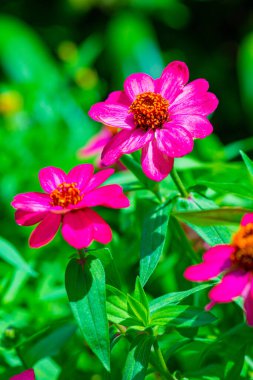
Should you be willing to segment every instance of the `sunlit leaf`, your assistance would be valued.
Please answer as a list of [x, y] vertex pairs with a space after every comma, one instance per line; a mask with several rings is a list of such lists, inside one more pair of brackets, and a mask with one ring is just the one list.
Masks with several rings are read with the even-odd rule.
[[167, 205], [162, 205], [154, 207], [152, 211], [148, 214], [144, 222], [142, 230], [141, 250], [140, 269], [140, 279], [142, 286], [144, 286], [154, 271], [158, 263], [163, 251], [165, 245], [167, 234], [168, 224], [171, 210], [172, 206], [171, 203]]
[[104, 269], [99, 259], [89, 256], [84, 262], [73, 259], [69, 262], [66, 271], [65, 284], [71, 308], [75, 319], [84, 337], [92, 350], [98, 357], [101, 361], [106, 369], [110, 370], [110, 344], [108, 324], [106, 313], [106, 300], [105, 277]]

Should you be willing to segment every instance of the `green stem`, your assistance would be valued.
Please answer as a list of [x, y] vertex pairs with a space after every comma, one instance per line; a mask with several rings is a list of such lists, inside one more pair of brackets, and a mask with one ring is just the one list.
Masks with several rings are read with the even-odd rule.
[[170, 173], [173, 180], [180, 193], [181, 193], [182, 197], [187, 198], [189, 198], [189, 194], [183, 184], [175, 168], [174, 167]]
[[164, 358], [160, 349], [157, 339], [154, 342], [153, 346], [155, 351], [158, 364], [160, 370], [162, 374], [165, 378], [165, 379], [170, 380], [175, 380], [175, 379], [171, 374], [168, 369], [164, 360]]

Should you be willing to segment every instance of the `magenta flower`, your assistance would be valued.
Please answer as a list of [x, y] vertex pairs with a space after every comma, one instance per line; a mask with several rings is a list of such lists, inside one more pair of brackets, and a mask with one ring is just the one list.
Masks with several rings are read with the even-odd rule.
[[145, 174], [154, 181], [159, 181], [166, 177], [172, 169], [175, 157], [182, 157], [192, 151], [194, 138], [203, 138], [212, 133], [213, 127], [206, 117], [216, 109], [218, 102], [216, 96], [208, 91], [209, 86], [207, 81], [203, 79], [198, 79], [186, 84], [189, 79], [189, 72], [185, 62], [173, 61], [165, 68], [160, 78], [155, 79], [143, 73], [129, 75], [124, 84], [124, 91], [115, 92], [113, 97], [92, 106], [89, 112], [91, 118], [102, 123], [123, 130], [113, 136], [102, 152], [102, 164], [106, 166], [114, 164], [123, 154], [131, 153], [142, 148], [142, 167]]
[[110, 208], [124, 208], [129, 206], [129, 201], [122, 191], [122, 188], [116, 184], [99, 187], [114, 171], [113, 169], [105, 169], [93, 175], [94, 167], [90, 164], [82, 164], [75, 167], [67, 174], [59, 168], [53, 167], [47, 167], [42, 169], [39, 173], [39, 178], [41, 186], [46, 193], [31, 192], [22, 194], [15, 195], [12, 205], [16, 210], [15, 217], [17, 224], [25, 226], [29, 226], [39, 223], [29, 238], [29, 243], [31, 247], [36, 248], [40, 247], [50, 242], [56, 234], [59, 227], [62, 223], [62, 234], [64, 239], [72, 246], [78, 249], [87, 247], [95, 240], [103, 244], [109, 243], [112, 238], [112, 233], [108, 224], [92, 208], [96, 206], [102, 206]]
[[253, 213], [244, 215], [239, 229], [233, 237], [230, 245], [218, 245], [209, 249], [203, 256], [203, 263], [192, 266], [186, 269], [184, 276], [191, 281], [206, 281], [215, 277], [223, 273], [222, 281], [213, 287], [209, 294], [211, 301], [206, 307], [207, 311], [217, 303], [227, 303], [233, 301], [234, 298], [241, 296], [244, 298], [244, 307], [248, 324], [253, 326]]
[[35, 374], [33, 369], [29, 369], [25, 371], [10, 378], [9, 380], [35, 380]]

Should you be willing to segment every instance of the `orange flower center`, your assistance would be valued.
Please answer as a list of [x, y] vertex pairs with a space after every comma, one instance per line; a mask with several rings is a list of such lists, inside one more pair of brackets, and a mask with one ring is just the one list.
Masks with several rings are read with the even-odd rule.
[[232, 243], [236, 248], [236, 250], [230, 257], [231, 261], [236, 265], [248, 271], [249, 271], [253, 270], [253, 223], [250, 223], [245, 226], [240, 226], [240, 227], [237, 233], [233, 236]]
[[83, 196], [84, 195], [80, 195], [80, 190], [76, 187], [77, 183], [73, 182], [74, 183], [65, 183], [65, 182], [57, 186], [57, 188], [50, 193], [50, 196], [52, 200], [50, 205], [57, 206], [66, 207], [69, 205], [75, 205], [80, 201], [82, 200]]
[[149, 128], [154, 129], [161, 128], [164, 123], [169, 120], [169, 114], [168, 112], [169, 102], [160, 95], [161, 94], [150, 92], [146, 92], [136, 96], [136, 98], [133, 102], [130, 107], [130, 112], [134, 113], [134, 121], [136, 126], [141, 128], [147, 131]]

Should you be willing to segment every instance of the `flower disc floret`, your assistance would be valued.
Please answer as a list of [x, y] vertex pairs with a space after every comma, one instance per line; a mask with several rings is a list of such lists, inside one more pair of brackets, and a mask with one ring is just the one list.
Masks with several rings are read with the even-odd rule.
[[70, 183], [65, 183], [65, 182], [57, 186], [57, 188], [50, 193], [50, 198], [52, 199], [51, 204], [51, 205], [56, 206], [66, 207], [70, 205], [75, 205], [83, 199], [83, 195], [80, 194], [80, 189], [77, 188], [77, 183], [74, 182]]
[[253, 271], [253, 223], [250, 223], [245, 226], [241, 226], [237, 232], [233, 237], [232, 242], [235, 248], [235, 252], [231, 254], [230, 258], [233, 264], [247, 271]]
[[244, 214], [239, 228], [232, 238], [231, 244], [218, 245], [209, 249], [203, 256], [203, 262], [199, 264], [188, 267], [184, 274], [187, 279], [193, 281], [206, 281], [219, 275], [223, 274], [222, 280], [216, 285], [212, 289], [209, 293], [211, 301], [206, 307], [207, 311], [217, 303], [225, 303], [233, 301], [237, 296], [242, 296], [244, 300], [244, 309], [246, 314], [246, 318], [249, 325], [253, 326], [253, 213]]
[[141, 128], [146, 131], [150, 128], [154, 130], [157, 128], [161, 128], [165, 122], [169, 120], [169, 115], [168, 110], [169, 104], [168, 100], [164, 99], [160, 94], [151, 92], [146, 92], [136, 96], [136, 98], [131, 105], [129, 112], [132, 112], [134, 115], [134, 120], [136, 127]]

